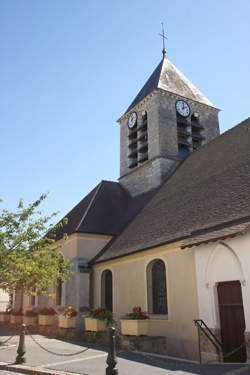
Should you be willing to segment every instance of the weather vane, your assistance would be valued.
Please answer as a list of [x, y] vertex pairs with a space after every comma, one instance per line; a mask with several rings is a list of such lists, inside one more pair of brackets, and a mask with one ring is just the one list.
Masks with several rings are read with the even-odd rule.
[[163, 21], [161, 22], [162, 28], [162, 34], [158, 34], [162, 37], [163, 45], [163, 50], [162, 48], [163, 57], [165, 57], [167, 50], [166, 52], [165, 43], [165, 38], [166, 40], [168, 39], [165, 35], [164, 27], [164, 23]]

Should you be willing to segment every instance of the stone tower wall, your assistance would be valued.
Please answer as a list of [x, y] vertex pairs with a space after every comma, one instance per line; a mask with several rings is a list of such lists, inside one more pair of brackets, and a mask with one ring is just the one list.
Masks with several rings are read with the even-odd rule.
[[[176, 168], [183, 159], [178, 154], [177, 121], [175, 104], [177, 100], [184, 100], [189, 104], [190, 110], [190, 116], [186, 119], [190, 121], [191, 115], [196, 111], [199, 115], [199, 121], [205, 129], [201, 132], [205, 139], [202, 144], [207, 143], [219, 135], [218, 110], [212, 107], [179, 96], [160, 89], [155, 90], [136, 106], [127, 114], [121, 118], [120, 123], [121, 128], [120, 135], [120, 183], [133, 195], [137, 195], [150, 190], [160, 185]], [[129, 144], [127, 121], [129, 116], [134, 110], [137, 114], [138, 118], [137, 127], [141, 124], [143, 111], [147, 111], [148, 127], [148, 160], [131, 169], [128, 166], [128, 142]]]

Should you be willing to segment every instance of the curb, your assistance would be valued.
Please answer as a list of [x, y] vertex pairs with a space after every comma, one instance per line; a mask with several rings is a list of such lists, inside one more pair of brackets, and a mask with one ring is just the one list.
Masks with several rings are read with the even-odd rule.
[[[19, 365], [12, 365], [2, 362], [0, 362], [0, 370], [4, 370], [13, 372], [18, 373], [28, 374], [37, 375], [79, 375], [76, 373], [67, 372], [61, 371], [60, 372], [53, 370], [54, 371], [44, 369], [40, 367], [34, 367]], [[88, 374], [83, 374], [86, 375]]]

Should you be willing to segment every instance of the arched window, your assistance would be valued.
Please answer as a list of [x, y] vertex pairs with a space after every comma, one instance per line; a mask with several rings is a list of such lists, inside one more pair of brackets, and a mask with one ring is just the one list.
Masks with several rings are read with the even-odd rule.
[[156, 314], [167, 314], [168, 312], [167, 298], [166, 275], [166, 269], [165, 265], [163, 261], [158, 259], [153, 261], [148, 265], [147, 272], [148, 296], [148, 309], [149, 313]]
[[[55, 301], [56, 305], [60, 306], [61, 304], [62, 306], [62, 292], [63, 282], [61, 278], [57, 278], [56, 283], [56, 294], [55, 292], [56, 296]], [[61, 265], [63, 260], [63, 256], [61, 256], [61, 260], [59, 266], [61, 270]]]
[[[36, 302], [36, 296], [35, 295], [31, 295], [30, 297], [29, 295], [29, 303], [31, 306], [35, 306]], [[33, 291], [35, 292], [36, 290], [34, 287]]]
[[56, 288], [56, 305], [61, 305], [62, 303], [62, 284], [63, 284], [61, 279], [59, 278], [57, 279]]
[[102, 273], [101, 288], [101, 300], [102, 307], [104, 307], [107, 309], [112, 312], [113, 310], [113, 286], [112, 273], [110, 270], [106, 270]]

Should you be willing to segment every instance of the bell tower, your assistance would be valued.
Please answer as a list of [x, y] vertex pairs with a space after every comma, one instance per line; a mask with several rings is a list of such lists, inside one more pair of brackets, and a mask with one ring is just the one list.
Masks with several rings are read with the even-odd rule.
[[158, 187], [190, 153], [195, 151], [219, 135], [218, 109], [214, 107], [210, 101], [166, 58], [164, 53], [163, 58], [141, 90], [123, 115], [118, 121], [120, 125], [120, 174], [119, 183], [134, 196]]

